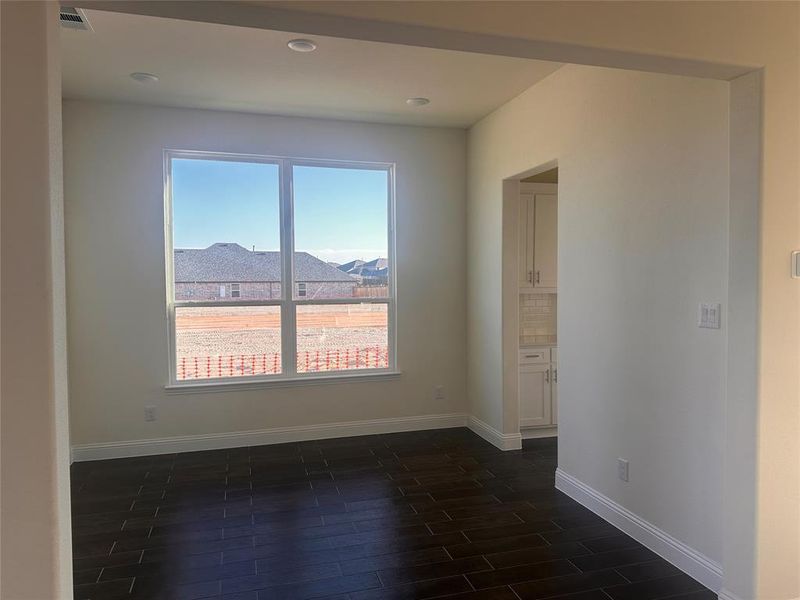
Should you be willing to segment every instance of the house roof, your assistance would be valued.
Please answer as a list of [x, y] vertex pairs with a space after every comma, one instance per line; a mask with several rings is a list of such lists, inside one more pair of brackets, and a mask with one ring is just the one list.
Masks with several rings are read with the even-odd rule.
[[388, 260], [385, 258], [377, 258], [370, 261], [355, 260], [337, 267], [343, 271], [352, 275], [386, 275], [388, 268]]
[[338, 267], [341, 271], [348, 272], [364, 264], [364, 261], [358, 259], [339, 265]]
[[[176, 282], [281, 282], [281, 266], [280, 253], [276, 251], [250, 251], [238, 244], [220, 242], [203, 249], [174, 249], [174, 273]], [[354, 282], [353, 277], [305, 252], [295, 252], [295, 280], [300, 281], [331, 281]]]
[[384, 269], [388, 268], [388, 259], [384, 258], [378, 258], [367, 262], [361, 266], [372, 269]]

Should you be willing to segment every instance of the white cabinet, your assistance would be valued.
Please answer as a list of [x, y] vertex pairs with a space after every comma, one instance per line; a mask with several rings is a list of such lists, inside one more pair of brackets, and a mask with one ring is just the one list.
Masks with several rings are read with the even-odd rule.
[[519, 256], [518, 260], [519, 270], [518, 280], [520, 289], [531, 290], [534, 286], [534, 238], [535, 216], [535, 196], [532, 194], [520, 194], [519, 230], [518, 236], [519, 242]]
[[520, 195], [519, 233], [518, 283], [521, 291], [529, 292], [534, 289], [543, 288], [554, 290], [557, 286], [557, 193], [523, 192]]
[[551, 402], [552, 424], [557, 426], [558, 420], [558, 367], [556, 361], [551, 364]]
[[534, 241], [533, 265], [534, 275], [534, 287], [557, 288], [557, 196], [553, 194], [535, 194]]
[[521, 349], [519, 356], [519, 364], [518, 387], [520, 428], [551, 426], [557, 424], [557, 365], [550, 361], [555, 359], [554, 349], [547, 348]]
[[550, 364], [535, 364], [521, 365], [519, 372], [520, 418], [520, 427], [531, 427], [542, 426], [551, 424], [551, 401]]

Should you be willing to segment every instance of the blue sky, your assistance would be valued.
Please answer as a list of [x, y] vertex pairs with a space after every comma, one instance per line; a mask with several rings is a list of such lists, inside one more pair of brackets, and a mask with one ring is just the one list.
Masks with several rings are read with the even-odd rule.
[[[173, 243], [175, 248], [204, 248], [216, 242], [235, 242], [249, 249], [279, 250], [279, 220], [278, 165], [258, 163], [188, 159], [173, 159], [172, 164], [173, 226]], [[327, 261], [346, 262], [357, 258], [365, 260], [387, 256], [387, 173], [380, 171], [296, 166], [293, 172], [295, 208], [295, 248], [299, 251], [306, 251]]]

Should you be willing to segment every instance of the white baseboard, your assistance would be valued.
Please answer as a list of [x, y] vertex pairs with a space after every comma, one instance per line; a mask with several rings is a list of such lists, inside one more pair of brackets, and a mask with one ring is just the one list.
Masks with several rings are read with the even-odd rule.
[[521, 449], [521, 437], [519, 433], [513, 434], [505, 434], [477, 418], [469, 415], [467, 427], [475, 433], [501, 450], [516, 450]]
[[475, 433], [502, 450], [515, 450], [521, 448], [521, 434], [504, 434], [477, 418], [460, 413], [430, 415], [347, 422], [212, 434], [206, 434], [76, 445], [72, 447], [72, 461], [76, 462], [228, 448], [375, 434], [460, 427], [467, 426]]
[[[718, 592], [722, 586], [722, 569], [720, 565], [617, 503], [558, 468], [556, 474], [556, 488], [597, 514], [645, 546], [713, 591]], [[736, 600], [731, 596], [727, 596], [728, 600]]]
[[741, 598], [724, 589], [723, 589], [718, 592], [718, 600], [742, 600]]
[[522, 440], [531, 439], [537, 439], [553, 437], [557, 437], [558, 433], [558, 429], [555, 425], [550, 427], [522, 428], [520, 434]]
[[72, 447], [72, 460], [76, 462], [204, 450], [208, 450], [354, 436], [410, 431], [462, 427], [467, 426], [469, 416], [459, 413], [429, 415], [322, 424], [214, 434], [207, 434], [78, 445]]

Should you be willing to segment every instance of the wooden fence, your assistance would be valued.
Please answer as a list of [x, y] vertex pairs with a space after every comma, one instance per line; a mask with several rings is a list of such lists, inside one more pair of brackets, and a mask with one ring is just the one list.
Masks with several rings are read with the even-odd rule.
[[388, 296], [388, 285], [375, 285], [373, 286], [357, 286], [353, 288], [353, 297], [358, 298], [384, 298]]

